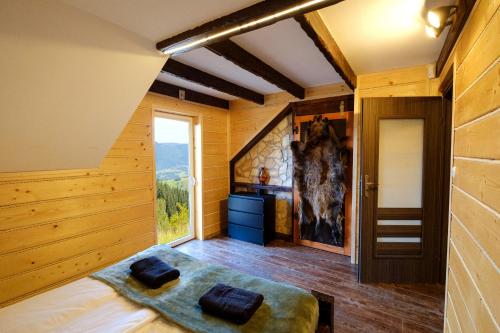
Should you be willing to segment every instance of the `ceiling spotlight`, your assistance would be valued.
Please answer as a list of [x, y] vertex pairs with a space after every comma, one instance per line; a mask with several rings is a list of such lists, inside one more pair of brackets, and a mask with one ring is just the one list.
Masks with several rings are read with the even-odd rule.
[[425, 28], [426, 33], [429, 37], [433, 38], [437, 38], [437, 37], [440, 32], [435, 27], [428, 25], [426, 25]]
[[457, 10], [457, 6], [440, 6], [432, 9], [428, 11], [427, 15], [427, 19], [426, 32], [429, 36], [433, 38], [437, 38], [441, 34], [445, 27], [452, 24]]

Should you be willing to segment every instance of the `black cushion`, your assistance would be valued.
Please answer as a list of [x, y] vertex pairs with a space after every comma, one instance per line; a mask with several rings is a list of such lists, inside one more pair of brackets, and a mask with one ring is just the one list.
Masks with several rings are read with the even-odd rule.
[[250, 291], [222, 284], [218, 284], [213, 287], [199, 299], [199, 304], [203, 311], [213, 315], [233, 322], [239, 324], [243, 324], [248, 321], [261, 305], [264, 299], [263, 295]]
[[158, 289], [163, 285], [168, 282], [176, 279], [180, 276], [180, 272], [176, 269], [167, 264], [156, 257], [152, 256], [140, 260], [133, 263], [130, 267], [131, 271], [131, 275], [144, 284], [149, 287], [153, 289]]

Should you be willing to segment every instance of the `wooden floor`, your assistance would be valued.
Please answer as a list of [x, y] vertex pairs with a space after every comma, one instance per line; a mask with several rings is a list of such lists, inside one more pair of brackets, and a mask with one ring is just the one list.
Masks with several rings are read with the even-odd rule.
[[351, 264], [348, 257], [338, 255], [277, 240], [265, 247], [255, 245], [227, 238], [217, 238], [212, 240], [202, 241], [194, 240], [177, 247], [177, 249], [202, 260], [223, 265], [250, 274], [277, 281], [289, 283], [305, 289], [313, 289], [335, 296], [335, 332], [441, 332], [443, 320], [444, 286], [438, 285], [358, 284], [356, 274], [357, 267]]

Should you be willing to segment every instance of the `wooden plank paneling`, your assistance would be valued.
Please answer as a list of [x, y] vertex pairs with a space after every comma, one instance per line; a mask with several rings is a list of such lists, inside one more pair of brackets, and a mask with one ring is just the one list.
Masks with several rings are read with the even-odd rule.
[[205, 219], [204, 224], [205, 227], [210, 227], [219, 224], [221, 220], [221, 216], [219, 211], [215, 212], [214, 213], [205, 215]]
[[220, 189], [210, 190], [205, 190], [203, 193], [203, 201], [209, 203], [207, 202], [211, 202], [215, 201], [219, 202], [222, 200], [226, 199], [229, 191], [229, 188], [227, 184], [226, 186]]
[[449, 294], [447, 294], [447, 300], [448, 306], [446, 312], [446, 317], [449, 328], [449, 331], [455, 333], [462, 333], [458, 320], [458, 319], [452, 299], [451, 299]]
[[470, 17], [466, 28], [460, 37], [459, 43], [457, 43], [455, 52], [456, 56], [456, 65], [459, 66], [462, 64], [464, 59], [475, 43], [497, 10], [500, 3], [500, 0], [486, 0], [484, 1], [478, 1], [475, 11], [475, 14]]
[[436, 62], [436, 75], [441, 75], [443, 67], [446, 67], [447, 60], [452, 52], [457, 41], [469, 17], [476, 0], [458, 0], [460, 1], [453, 3], [457, 6], [453, 15], [453, 21], [446, 34], [444, 42], [441, 48], [440, 53]]
[[101, 164], [100, 169], [103, 173], [115, 173], [138, 172], [151, 171], [153, 168], [153, 156], [135, 156], [133, 157], [109, 157], [105, 158]]
[[97, 167], [92, 169], [86, 169], [64, 170], [44, 171], [40, 171], [17, 173], [13, 172], [5, 173], [0, 173], [0, 182], [10, 182], [27, 181], [49, 179], [56, 179], [68, 177], [81, 177], [95, 175], [101, 175], [102, 173]]
[[107, 157], [119, 157], [142, 156], [153, 156], [153, 148], [150, 140], [118, 140], [112, 147], [110, 151], [108, 152]]
[[151, 138], [152, 133], [152, 129], [151, 124], [128, 123], [121, 133], [119, 140], [148, 140], [148, 138]]
[[203, 182], [203, 187], [205, 191], [210, 190], [220, 189], [223, 188], [227, 188], [227, 187], [229, 183], [229, 178], [227, 177], [223, 177], [225, 178], [220, 178], [204, 179]]
[[204, 142], [208, 143], [217, 144], [226, 144], [227, 142], [227, 134], [225, 133], [221, 133], [204, 131], [204, 139], [203, 137]]
[[18, 299], [31, 294], [43, 291], [72, 278], [81, 276], [104, 267], [121, 259], [129, 256], [153, 244], [155, 239], [154, 233], [150, 232], [138, 236], [129, 242], [116, 244], [106, 248], [99, 248], [80, 256], [76, 257], [44, 267], [38, 270], [34, 270], [8, 278], [0, 280], [0, 306], [7, 304], [10, 301]]
[[453, 182], [456, 186], [498, 212], [500, 211], [500, 185], [500, 165], [498, 164], [487, 161], [460, 159], [455, 159], [454, 164], [456, 172]]
[[0, 183], [0, 206], [11, 205], [48, 200], [103, 193], [148, 187], [152, 186], [152, 172], [141, 172], [143, 173], [97, 176], [92, 176], [81, 178], [66, 178], [50, 180], [25, 182]]
[[203, 154], [206, 155], [215, 155], [219, 154], [223, 155], [225, 152], [227, 148], [227, 146], [223, 144], [213, 143], [204, 143], [203, 146]]
[[500, 225], [499, 221], [500, 211], [500, 143], [498, 139], [500, 132], [499, 92], [500, 76], [498, 32], [500, 28], [499, 8], [500, 0], [478, 0], [455, 46], [455, 54], [447, 61], [455, 67], [454, 116], [455, 135], [453, 156], [455, 175], [452, 179], [453, 185], [451, 210], [452, 215], [448, 264], [447, 300], [445, 321], [449, 324], [449, 332], [495, 332], [499, 330], [500, 316], [499, 303], [500, 296], [498, 263], [500, 259]]
[[485, 252], [463, 227], [460, 222], [458, 222], [456, 218], [452, 218], [451, 229], [451, 243], [460, 254], [460, 256], [471, 274], [473, 281], [477, 285], [483, 296], [485, 302], [495, 318], [500, 318], [500, 291], [497, 284], [500, 277], [499, 273], [489, 257], [485, 253]]
[[498, 139], [500, 136], [500, 111], [484, 119], [474, 122], [473, 122], [455, 130], [454, 156], [479, 158], [488, 159], [500, 159], [500, 140]]
[[207, 165], [221, 167], [225, 167], [228, 165], [227, 156], [224, 154], [204, 154], [203, 157], [203, 161], [204, 165]]
[[151, 133], [152, 110], [141, 104], [98, 168], [92, 169], [31, 172], [0, 174], [0, 282], [0, 306], [42, 291], [88, 273], [154, 244], [156, 228], [154, 221], [153, 164]]
[[467, 271], [465, 267], [460, 260], [458, 253], [452, 245], [450, 248], [449, 262], [450, 270], [449, 275], [453, 276], [457, 283], [457, 286], [464, 300], [470, 314], [473, 323], [477, 332], [495, 332], [495, 324], [485, 303], [477, 288], [474, 284], [469, 273]]
[[489, 71], [470, 89], [456, 100], [454, 116], [454, 120], [455, 126], [459, 126], [477, 118], [494, 110], [500, 106], [500, 63], [498, 63]]
[[454, 277], [453, 274], [449, 274], [448, 279], [448, 284], [449, 296], [452, 301], [457, 314], [458, 322], [462, 332], [473, 332], [475, 331], [473, 323], [465, 302], [458, 288], [458, 286]]
[[143, 218], [153, 217], [154, 206], [151, 201], [150, 203], [118, 209], [105, 212], [99, 212], [95, 214], [77, 217], [73, 217], [61, 220], [50, 221], [46, 223], [34, 225], [27, 228], [24, 227], [0, 231], [0, 253], [5, 253], [17, 250], [25, 249], [91, 232], [114, 226], [121, 223], [139, 220]]
[[206, 238], [211, 238], [217, 236], [219, 233], [220, 235], [221, 227], [221, 226], [216, 224], [216, 225], [207, 226], [203, 228], [204, 232]]
[[206, 166], [203, 168], [204, 174], [204, 179], [221, 179], [227, 177], [228, 167], [226, 166]]
[[[129, 122], [129, 124], [133, 123], [138, 124], [150, 125], [151, 123], [151, 118], [152, 114], [151, 109], [150, 107], [146, 105], [140, 104], [132, 116]], [[118, 142], [120, 139], [122, 138], [118, 138]]]
[[497, 60], [500, 52], [500, 44], [498, 41], [498, 33], [500, 30], [500, 15], [497, 11], [489, 23], [485, 28], [476, 41], [473, 47], [469, 52], [464, 60], [458, 68], [456, 75], [456, 88], [455, 92], [456, 96], [460, 96], [492, 63]]
[[145, 188], [145, 189], [121, 191], [117, 192], [63, 199], [59, 200], [37, 202], [31, 204], [0, 207], [0, 222], [1, 230], [24, 227], [61, 219], [82, 215], [92, 214], [130, 206], [152, 202], [153, 198], [153, 188]]
[[429, 87], [427, 82], [421, 81], [419, 82], [407, 83], [396, 85], [391, 85], [374, 88], [360, 90], [363, 97], [398, 97], [421, 96], [425, 96], [429, 95]]
[[105, 247], [124, 242], [138, 235], [142, 234], [143, 230], [154, 230], [155, 223], [152, 217], [146, 220], [134, 221], [110, 228], [81, 235], [73, 238], [69, 238], [42, 246], [0, 255], [0, 266], [4, 268], [0, 272], [0, 279], [27, 271], [37, 269], [43, 266], [89, 252], [96, 248]]
[[214, 201], [210, 202], [204, 202], [203, 205], [204, 213], [208, 215], [216, 212], [219, 212], [221, 204], [221, 203], [217, 201]]
[[463, 192], [455, 187], [454, 188], [452, 194], [452, 210], [454, 215], [458, 218], [471, 234], [481, 245], [484, 250], [496, 263], [500, 263], [500, 217], [491, 210], [486, 209], [477, 202], [469, 197]]
[[227, 127], [228, 123], [226, 118], [225, 120], [219, 121], [221, 120], [213, 120], [205, 121], [203, 125], [204, 129], [204, 132], [221, 133], [227, 134]]
[[422, 82], [428, 80], [428, 65], [421, 65], [423, 66], [418, 66], [394, 70], [386, 71], [379, 73], [358, 75], [358, 89], [366, 89], [383, 87], [394, 86], [416, 82]]

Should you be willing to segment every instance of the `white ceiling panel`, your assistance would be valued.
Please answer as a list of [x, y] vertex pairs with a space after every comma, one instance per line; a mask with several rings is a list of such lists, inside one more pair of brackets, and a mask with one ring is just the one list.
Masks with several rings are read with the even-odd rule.
[[[447, 30], [437, 39], [429, 38], [425, 32], [425, 21], [423, 17], [425, 10], [425, 0], [349, 0], [326, 8], [319, 11], [334, 38], [356, 74], [369, 73], [424, 64], [435, 63], [445, 40]], [[433, 5], [438, 2], [434, 0]]]
[[342, 79], [302, 29], [299, 23], [292, 19], [287, 19], [270, 26], [231, 38], [237, 44], [303, 87], [311, 87], [339, 82], [343, 82]]
[[233, 100], [238, 98], [211, 88], [206, 87], [202, 85], [186, 80], [177, 77], [167, 73], [162, 72], [158, 75], [157, 79], [163, 82], [169, 83], [180, 87], [193, 90], [202, 93], [217, 97], [228, 100]]
[[281, 89], [273, 85], [261, 78], [243, 69], [222, 57], [204, 48], [200, 48], [192, 51], [174, 56], [175, 59], [181, 62], [231, 82], [260, 93], [267, 94], [279, 92]]
[[261, 1], [261, 0], [147, 0], [61, 0], [66, 3], [86, 11], [149, 39], [153, 41], [159, 41], [190, 29], [212, 20], [244, 8]]

